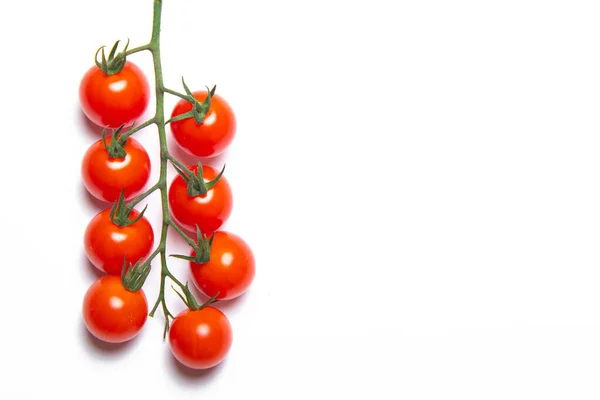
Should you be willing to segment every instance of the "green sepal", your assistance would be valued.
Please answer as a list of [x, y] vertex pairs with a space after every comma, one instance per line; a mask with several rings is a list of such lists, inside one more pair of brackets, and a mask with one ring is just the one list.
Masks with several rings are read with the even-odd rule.
[[196, 252], [195, 263], [200, 264], [206, 263], [206, 262], [210, 261], [210, 254], [211, 248], [214, 238], [214, 231], [210, 238], [205, 235], [203, 235], [198, 225], [196, 225], [197, 243], [197, 248], [193, 250], [197, 251]]
[[150, 272], [151, 268], [150, 263], [142, 263], [138, 260], [134, 266], [131, 262], [128, 268], [126, 258], [125, 256], [124, 264], [122, 269], [121, 278], [123, 285], [128, 291], [135, 292], [140, 290], [143, 286]]
[[[208, 182], [205, 182], [206, 189], [209, 190], [213, 187], [215, 186], [222, 176], [224, 172], [226, 164], [224, 164], [222, 169], [216, 177], [212, 180]], [[199, 161], [198, 163], [199, 167], [199, 171], [200, 171], [201, 165]]]
[[172, 118], [165, 122], [165, 125], [173, 122], [181, 120], [186, 119], [193, 117], [194, 113], [193, 111], [190, 111]]
[[102, 135], [102, 139], [104, 146], [107, 151], [110, 158], [124, 158], [127, 154], [124, 148], [126, 145], [129, 138], [133, 133], [137, 132], [137, 129], [134, 129], [135, 125], [135, 120], [131, 126], [129, 130], [125, 133], [121, 133], [121, 132], [125, 126], [125, 123], [111, 133], [111, 141], [110, 145], [107, 144], [106, 139], [106, 135], [107, 127], [103, 128]]
[[200, 228], [196, 224], [197, 244], [193, 248], [196, 256], [189, 256], [174, 254], [169, 256], [193, 262], [197, 264], [203, 264], [210, 261], [210, 254], [212, 243], [214, 239], [214, 232], [209, 239], [206, 235], [202, 235]]
[[208, 182], [205, 182], [203, 176], [203, 169], [202, 165], [198, 160], [198, 167], [197, 174], [192, 173], [192, 171], [186, 168], [185, 172], [178, 166], [174, 164], [173, 165], [176, 171], [184, 180], [187, 184], [187, 190], [189, 196], [193, 197], [206, 194], [211, 188], [215, 186], [223, 174], [225, 169], [225, 164], [219, 174], [212, 180]]
[[[111, 75], [116, 74], [122, 71], [126, 62], [126, 52], [129, 45], [129, 38], [125, 47], [123, 51], [118, 53], [116, 52], [120, 40], [116, 41], [111, 50], [107, 60], [105, 53], [104, 46], [100, 47], [96, 52], [95, 57], [95, 63], [102, 71], [106, 75]], [[98, 55], [101, 51], [101, 62], [98, 61]]]
[[206, 99], [199, 103], [194, 97], [193, 110], [194, 114], [193, 116], [197, 124], [203, 124], [204, 120], [210, 109], [211, 101], [216, 89], [216, 85], [211, 89], [207, 88], [208, 93]]
[[118, 199], [111, 207], [109, 215], [112, 222], [118, 226], [123, 227], [131, 225], [139, 221], [143, 217], [145, 212], [147, 208], [147, 204], [144, 208], [140, 213], [135, 219], [130, 219], [130, 215], [133, 209], [133, 208], [126, 204], [124, 196], [124, 190], [123, 188]]
[[182, 77], [182, 84], [187, 95], [186, 100], [192, 104], [192, 110], [174, 117], [167, 121], [166, 123], [169, 123], [189, 118], [193, 118], [198, 125], [203, 123], [205, 118], [208, 113], [210, 109], [212, 97], [213, 97], [216, 90], [216, 85], [211, 89], [207, 88], [208, 93], [206, 98], [201, 103], [196, 99]]
[[194, 96], [192, 91], [189, 88], [185, 82], [184, 77], [182, 77], [182, 84], [186, 93], [188, 96], [188, 100], [191, 102], [197, 101]]
[[109, 145], [107, 145], [106, 138], [106, 132], [107, 128], [105, 127], [102, 132], [102, 140], [110, 158], [125, 158], [127, 154], [124, 148], [127, 141], [127, 137], [122, 139], [120, 134], [124, 126], [124, 124], [112, 132], [111, 137], [111, 141]]

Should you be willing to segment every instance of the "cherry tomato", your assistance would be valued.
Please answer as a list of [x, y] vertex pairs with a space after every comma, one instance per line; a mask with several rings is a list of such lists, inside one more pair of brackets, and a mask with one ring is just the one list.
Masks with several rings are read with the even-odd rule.
[[112, 75], [105, 75], [100, 68], [94, 66], [88, 70], [81, 80], [79, 90], [80, 103], [83, 111], [88, 118], [97, 125], [104, 127], [119, 128], [122, 124], [129, 125], [142, 116], [148, 105], [150, 98], [150, 90], [148, 81], [141, 69], [131, 62], [127, 60], [122, 71]]
[[143, 290], [132, 292], [127, 290], [123, 285], [120, 277], [109, 275], [102, 277], [90, 286], [84, 297], [83, 306], [83, 316], [85, 324], [90, 332], [97, 338], [106, 342], [119, 343], [132, 339], [140, 332], [147, 318], [148, 308], [146, 297]]
[[[203, 234], [210, 235], [222, 225], [229, 217], [231, 213], [233, 205], [233, 200], [230, 185], [223, 175], [216, 184], [203, 195], [193, 196], [188, 196], [187, 184], [179, 174], [172, 182], [169, 189], [168, 198], [171, 215], [177, 224], [183, 228], [191, 232], [196, 232], [196, 223]], [[215, 178], [219, 172], [210, 166], [203, 166], [203, 173], [204, 181], [207, 182]], [[196, 175], [198, 170], [198, 166], [192, 166], [188, 168]]]
[[[84, 246], [87, 256], [92, 264], [100, 270], [111, 275], [120, 275], [123, 267], [125, 256], [128, 264], [134, 264], [139, 260], [148, 257], [152, 250], [154, 242], [154, 233], [151, 225], [145, 217], [130, 225], [121, 227], [113, 223], [110, 218], [110, 210], [106, 209], [95, 216], [87, 226], [84, 237]], [[130, 219], [135, 220], [139, 215], [139, 211], [131, 210]]]
[[223, 361], [232, 346], [232, 331], [230, 323], [226, 316], [219, 310], [209, 305], [195, 311], [188, 309], [184, 310], [174, 318], [169, 333], [169, 341], [171, 352], [177, 360], [187, 367], [195, 369], [205, 369], [213, 367]]
[[[199, 124], [192, 118], [177, 121], [170, 123], [171, 131], [176, 142], [184, 151], [193, 156], [201, 158], [212, 157], [220, 154], [232, 143], [236, 130], [236, 120], [233, 111], [227, 102], [216, 93], [211, 99], [211, 105], [209, 110], [205, 117], [203, 123]], [[172, 113], [172, 117], [188, 112], [192, 109], [192, 104], [182, 99], [176, 104]], [[198, 91], [193, 93], [194, 97], [200, 102], [206, 99], [208, 91]]]
[[[125, 158], [110, 158], [101, 139], [90, 146], [84, 156], [81, 171], [85, 187], [93, 196], [102, 201], [111, 202], [117, 201], [121, 192], [125, 187], [124, 197], [128, 200], [134, 197], [143, 190], [150, 177], [151, 164], [147, 152], [139, 142], [130, 137], [123, 148], [127, 154]], [[106, 137], [106, 143], [110, 145], [111, 137]]]
[[[190, 263], [192, 279], [199, 290], [210, 298], [219, 293], [216, 298], [220, 300], [228, 300], [238, 297], [246, 291], [252, 282], [255, 275], [255, 260], [252, 251], [245, 241], [233, 233], [222, 231], [217, 231], [212, 242], [209, 261], [202, 264]], [[195, 251], [192, 251], [191, 257], [195, 256]]]

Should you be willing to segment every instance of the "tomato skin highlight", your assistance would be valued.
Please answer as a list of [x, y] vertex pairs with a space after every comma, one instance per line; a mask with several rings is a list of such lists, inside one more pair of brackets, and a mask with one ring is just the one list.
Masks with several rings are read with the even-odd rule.
[[[229, 300], [240, 296], [246, 291], [253, 281], [255, 274], [255, 260], [252, 250], [242, 238], [232, 233], [223, 231], [217, 231], [212, 242], [209, 261], [200, 265], [190, 260], [190, 269], [193, 282], [200, 291], [208, 297], [212, 297], [218, 293], [217, 300]], [[196, 252], [192, 250], [191, 257], [195, 256]]]
[[[190, 118], [170, 123], [170, 128], [176, 143], [186, 152], [194, 157], [203, 158], [214, 157], [224, 152], [234, 139], [236, 128], [236, 120], [233, 111], [227, 102], [220, 95], [216, 94], [211, 98], [211, 105], [209, 110], [205, 117], [203, 123], [199, 124], [192, 118]], [[192, 109], [192, 104], [182, 99], [175, 106], [172, 113], [171, 118], [189, 111]], [[207, 98], [208, 91], [197, 91], [192, 93], [200, 103]]]
[[[154, 243], [154, 233], [151, 225], [145, 217], [130, 225], [121, 227], [113, 223], [110, 218], [110, 209], [106, 209], [93, 217], [86, 228], [84, 236], [84, 246], [87, 257], [94, 266], [107, 274], [120, 276], [126, 256], [128, 267], [130, 263], [135, 265], [137, 261], [147, 258], [151, 253]], [[136, 219], [140, 213], [136, 210], [131, 210], [130, 219]]]
[[150, 97], [150, 89], [148, 81], [143, 72], [138, 66], [127, 60], [122, 71], [116, 74], [106, 76], [98, 66], [91, 67], [84, 75], [80, 83], [79, 96], [81, 107], [85, 115], [95, 124], [102, 127], [109, 127], [115, 129], [124, 124], [129, 126], [143, 115], [149, 103]]
[[147, 299], [143, 291], [131, 292], [124, 287], [119, 276], [105, 275], [91, 285], [85, 295], [82, 310], [84, 322], [90, 333], [100, 340], [111, 343], [122, 343], [135, 337], [142, 329], [146, 321], [148, 313]]
[[[215, 231], [229, 218], [233, 207], [233, 200], [231, 187], [223, 174], [219, 180], [205, 195], [193, 196], [188, 196], [187, 185], [181, 176], [177, 175], [173, 180], [169, 189], [168, 195], [168, 199], [171, 216], [178, 225], [187, 231], [196, 233], [196, 223], [203, 234], [210, 236]], [[209, 166], [203, 165], [203, 172], [204, 181], [207, 182], [215, 178], [219, 172], [215, 169]], [[195, 174], [197, 174], [198, 166], [191, 166], [187, 168]]]
[[232, 330], [229, 320], [220, 310], [210, 306], [206, 306], [201, 309], [195, 311], [187, 309], [178, 314], [173, 321], [169, 331], [169, 343], [172, 354], [181, 364], [194, 369], [207, 369], [215, 366], [224, 360], [232, 345]]
[[[125, 188], [124, 199], [129, 200], [141, 193], [149, 179], [151, 167], [150, 159], [144, 147], [135, 139], [130, 137], [123, 148], [127, 154], [125, 158], [110, 158], [102, 140], [98, 140], [89, 147], [84, 156], [82, 163], [81, 172], [84, 184], [89, 193], [98, 199], [107, 202], [116, 202], [123, 188]], [[106, 143], [110, 145], [111, 137], [106, 137]]]

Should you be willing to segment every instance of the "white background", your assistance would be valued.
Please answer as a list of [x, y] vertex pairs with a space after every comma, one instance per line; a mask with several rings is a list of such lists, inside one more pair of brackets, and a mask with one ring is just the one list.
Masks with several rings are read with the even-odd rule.
[[[250, 291], [236, 302], [220, 305], [233, 324], [234, 343], [226, 363], [200, 374], [177, 366], [162, 339], [162, 315], [149, 320], [140, 337], [125, 346], [105, 346], [90, 338], [81, 321], [81, 301], [88, 286], [99, 276], [86, 260], [81, 244], [85, 225], [101, 207], [84, 192], [79, 172], [81, 156], [98, 135], [79, 110], [77, 92], [80, 78], [91, 65], [96, 47], [129, 37], [134, 47], [146, 43], [151, 32], [152, 1], [54, 1], [10, 1], [0, 14], [2, 102], [2, 199], [0, 363], [0, 398], [80, 394], [92, 399], [122, 398], [241, 399], [372, 398], [393, 399], [595, 399], [600, 398], [600, 267], [600, 118], [600, 4], [596, 1], [559, 0], [449, 1], [384, 1], [164, 0], [162, 54], [166, 85], [179, 90], [182, 74], [193, 89], [215, 84], [237, 113], [238, 129], [234, 144], [213, 165], [227, 164], [227, 176], [234, 190], [235, 208], [226, 228], [243, 236], [255, 251], [258, 275]], [[149, 128], [137, 135], [157, 163], [156, 131]], [[158, 271], [155, 267], [145, 289], [150, 303], [157, 294]], [[158, 196], [151, 196], [149, 216], [155, 226], [160, 221]], [[171, 271], [186, 280], [186, 262], [171, 261]], [[148, 54], [131, 57], [152, 76]], [[186, 251], [173, 234], [169, 252]], [[170, 294], [171, 309], [182, 307]], [[175, 100], [169, 97], [166, 109], [170, 112]]]

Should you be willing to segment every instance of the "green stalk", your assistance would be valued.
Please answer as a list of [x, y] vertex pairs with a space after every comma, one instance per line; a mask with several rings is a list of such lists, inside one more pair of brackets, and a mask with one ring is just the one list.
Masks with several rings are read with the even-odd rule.
[[145, 192], [141, 194], [130, 202], [130, 208], [143, 200], [154, 191], [159, 190], [160, 194], [162, 211], [162, 219], [160, 241], [152, 257], [160, 254], [161, 272], [159, 294], [149, 315], [152, 318], [160, 305], [165, 319], [164, 338], [168, 331], [170, 323], [169, 318], [174, 318], [167, 306], [165, 298], [166, 279], [167, 277], [177, 285], [183, 291], [186, 296], [193, 297], [188, 287], [178, 280], [169, 270], [167, 265], [166, 244], [169, 226], [174, 227], [176, 231], [191, 247], [196, 243], [180, 229], [175, 224], [170, 217], [168, 205], [167, 178], [167, 171], [168, 161], [179, 163], [168, 151], [166, 133], [166, 126], [164, 112], [164, 94], [168, 93], [181, 97], [180, 93], [164, 87], [160, 50], [160, 36], [161, 22], [162, 0], [154, 0], [153, 28], [150, 43], [129, 51], [128, 54], [147, 50], [151, 52], [153, 60], [156, 92], [156, 111], [155, 116], [141, 126], [147, 126], [153, 123], [157, 126], [158, 130], [160, 149], [160, 170], [158, 182]]
[[153, 317], [156, 310], [161, 302], [165, 321], [165, 329], [163, 335], [164, 338], [169, 328], [169, 317], [173, 317], [167, 307], [164, 294], [166, 277], [171, 275], [166, 262], [166, 242], [170, 218], [169, 214], [167, 192], [167, 171], [168, 151], [166, 135], [164, 111], [164, 95], [165, 89], [163, 79], [162, 67], [160, 55], [160, 32], [161, 22], [162, 0], [154, 0], [153, 26], [151, 40], [148, 47], [152, 54], [155, 76], [156, 98], [156, 113], [154, 118], [158, 127], [160, 150], [160, 172], [158, 185], [161, 195], [162, 217], [162, 223], [160, 243], [161, 277], [160, 290], [159, 295], [149, 316]]

